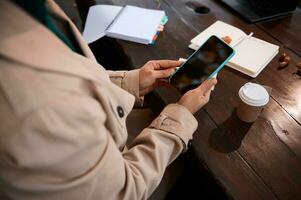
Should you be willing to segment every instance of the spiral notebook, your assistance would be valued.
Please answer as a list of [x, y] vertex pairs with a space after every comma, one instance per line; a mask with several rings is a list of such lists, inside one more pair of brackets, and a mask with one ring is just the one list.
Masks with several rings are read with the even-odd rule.
[[207, 40], [210, 36], [215, 35], [221, 38], [227, 36], [229, 36], [233, 39], [229, 45], [235, 49], [236, 53], [232, 59], [226, 65], [234, 69], [254, 78], [258, 76], [259, 74], [279, 52], [279, 46], [270, 43], [254, 37], [248, 35], [241, 30], [233, 26], [228, 24], [221, 21], [217, 21], [192, 39], [189, 48], [196, 50]]
[[134, 6], [129, 6], [98, 5], [90, 7], [88, 14], [87, 19], [84, 30], [83, 35], [87, 43], [91, 43], [95, 41], [104, 36], [106, 36], [120, 39], [144, 44], [151, 44], [158, 33], [158, 28], [160, 27], [162, 20], [166, 16], [164, 11], [160, 10], [147, 9]]

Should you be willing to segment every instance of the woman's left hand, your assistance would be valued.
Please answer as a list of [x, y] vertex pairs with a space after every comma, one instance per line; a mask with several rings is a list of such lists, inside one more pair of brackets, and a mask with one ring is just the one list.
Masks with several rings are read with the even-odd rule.
[[139, 96], [143, 96], [153, 90], [154, 88], [163, 86], [167, 85], [166, 80], [162, 80], [162, 79], [167, 78], [174, 72], [176, 67], [180, 66], [182, 63], [182, 61], [166, 60], [157, 60], [153, 61], [149, 61], [140, 69], [139, 76]]

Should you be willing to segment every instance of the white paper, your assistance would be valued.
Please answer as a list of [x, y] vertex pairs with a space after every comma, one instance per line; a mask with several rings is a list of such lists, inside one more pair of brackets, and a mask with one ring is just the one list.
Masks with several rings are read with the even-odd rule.
[[155, 35], [160, 24], [161, 20], [165, 15], [165, 12], [160, 10], [147, 9], [133, 6], [126, 6], [122, 12], [115, 21], [112, 25], [106, 32], [106, 36], [122, 39], [140, 43], [147, 44], [151, 43], [153, 38]]
[[105, 30], [114, 19], [115, 17], [119, 12], [122, 8], [121, 6], [103, 5], [98, 5], [90, 7], [87, 18], [83, 34], [83, 36], [85, 40], [88, 44], [93, 42], [104, 36], [105, 36]]
[[[270, 43], [259, 39], [254, 37], [250, 37], [245, 39], [238, 44], [234, 47], [236, 54], [230, 60], [226, 65], [236, 70], [255, 78], [277, 54], [279, 51], [279, 46]], [[220, 38], [229, 35], [232, 39], [230, 45], [234, 43], [242, 37], [247, 35], [242, 31], [235, 27], [220, 21], [217, 21], [201, 33], [191, 40], [191, 45], [190, 43], [189, 48], [196, 50], [207, 40], [210, 36], [215, 35]]]
[[259, 39], [254, 37], [249, 37], [251, 38], [246, 39], [235, 47], [236, 53], [233, 58], [229, 61], [229, 66], [232, 68], [238, 68], [242, 71], [243, 71], [252, 77], [256, 76], [259, 74], [258, 72], [262, 71], [265, 66], [271, 61], [271, 59], [275, 57], [279, 50], [278, 46]]
[[230, 36], [232, 40], [230, 44], [229, 43], [230, 46], [242, 37], [246, 35], [244, 32], [237, 28], [233, 26], [228, 24], [221, 21], [217, 21], [214, 23], [205, 30], [199, 34], [191, 40], [191, 43], [198, 46], [202, 45], [207, 39], [213, 35], [214, 35], [220, 38], [227, 36]]

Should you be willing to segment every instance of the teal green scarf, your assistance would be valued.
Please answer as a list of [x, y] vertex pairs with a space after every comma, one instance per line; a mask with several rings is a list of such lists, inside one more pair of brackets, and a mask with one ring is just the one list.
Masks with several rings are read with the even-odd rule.
[[52, 21], [47, 10], [46, 4], [45, 1], [47, 0], [29, 0], [31, 1], [25, 0], [15, 0], [13, 1], [17, 4], [31, 15], [37, 20], [41, 23], [43, 24], [50, 30], [68, 46], [74, 51], [76, 51], [75, 47], [74, 46], [70, 40], [64, 35]]

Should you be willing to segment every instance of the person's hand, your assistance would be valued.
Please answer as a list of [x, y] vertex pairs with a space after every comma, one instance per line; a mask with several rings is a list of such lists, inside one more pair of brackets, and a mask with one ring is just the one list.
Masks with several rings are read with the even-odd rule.
[[176, 70], [174, 69], [183, 63], [182, 61], [164, 60], [158, 60], [156, 61], [150, 61], [145, 64], [140, 70], [139, 75], [139, 96], [143, 96], [151, 91], [155, 88], [158, 87], [164, 86], [168, 85], [166, 79], [164, 82], [164, 78], [167, 78]]
[[211, 78], [213, 79], [207, 80], [201, 84], [201, 85], [196, 88], [185, 93], [177, 103], [185, 107], [193, 114], [196, 112], [206, 104], [208, 103], [212, 89], [213, 86], [216, 85], [217, 81], [215, 78]]

